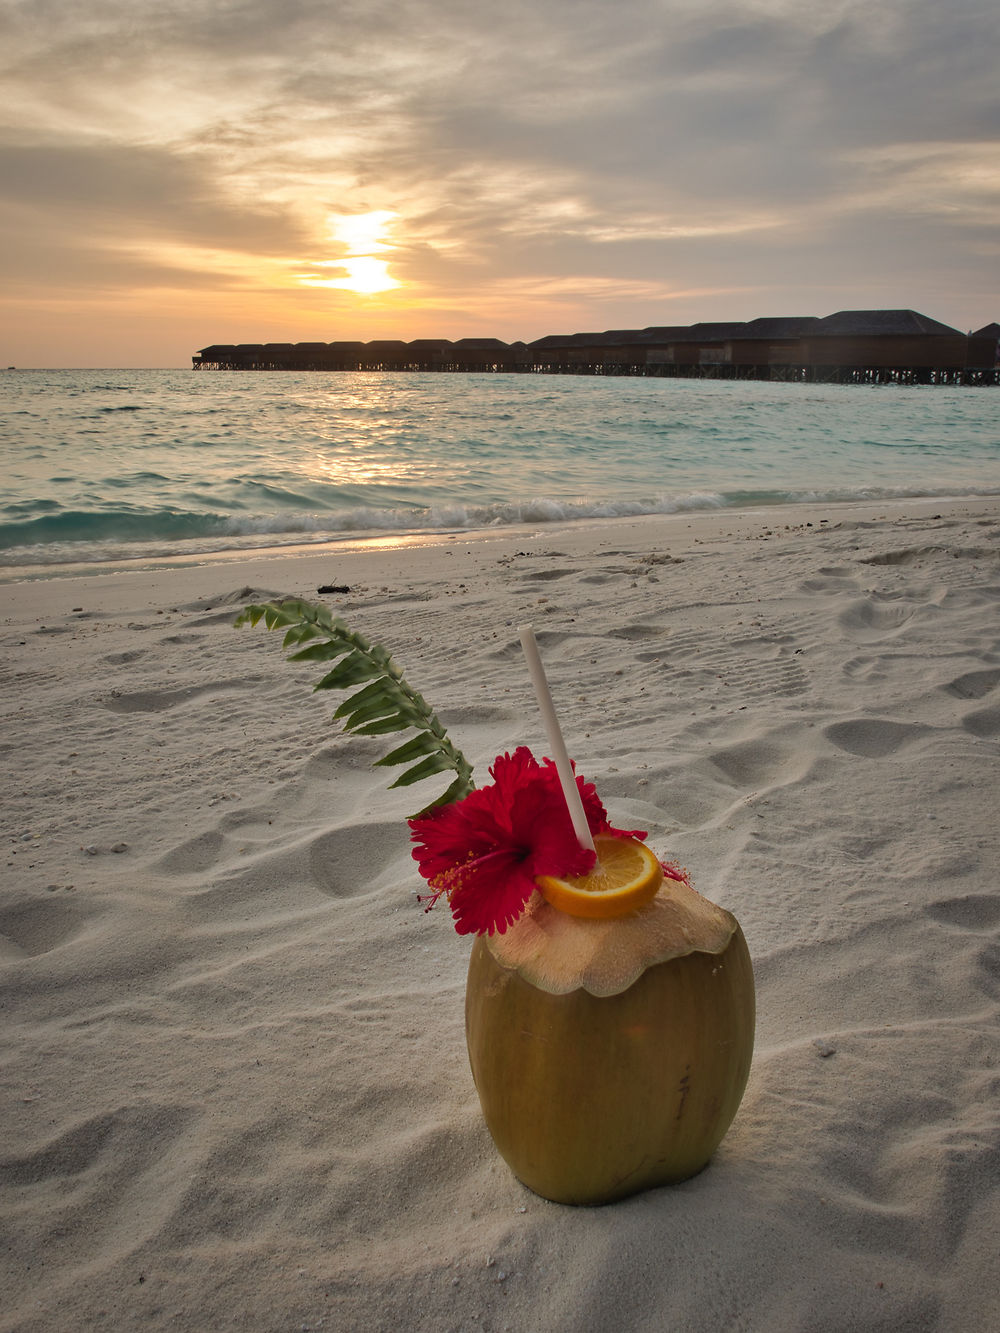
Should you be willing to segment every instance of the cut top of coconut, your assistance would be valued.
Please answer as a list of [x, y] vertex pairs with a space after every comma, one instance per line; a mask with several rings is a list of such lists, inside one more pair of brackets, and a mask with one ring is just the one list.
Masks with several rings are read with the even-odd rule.
[[500, 966], [515, 970], [525, 981], [552, 994], [567, 994], [581, 988], [598, 997], [609, 997], [628, 989], [650, 966], [695, 952], [722, 954], [739, 927], [735, 917], [681, 882], [666, 879], [654, 899], [629, 915], [601, 921], [575, 917], [553, 907], [536, 890], [522, 915], [503, 933], [486, 937], [487, 947]]

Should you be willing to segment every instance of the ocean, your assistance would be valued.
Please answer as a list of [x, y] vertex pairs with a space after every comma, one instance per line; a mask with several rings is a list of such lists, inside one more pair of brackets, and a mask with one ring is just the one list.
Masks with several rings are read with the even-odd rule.
[[594, 518], [769, 505], [1000, 493], [1000, 399], [991, 388], [860, 386], [540, 375], [241, 373], [64, 370], [4, 372], [0, 377], [0, 579], [55, 576], [82, 565], [206, 557], [209, 553], [401, 534], [463, 532], [515, 524], [556, 525]]

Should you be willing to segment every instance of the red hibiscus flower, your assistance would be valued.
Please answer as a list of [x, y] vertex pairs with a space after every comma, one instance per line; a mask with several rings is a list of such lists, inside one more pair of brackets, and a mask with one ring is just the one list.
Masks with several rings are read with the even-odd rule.
[[[494, 785], [473, 790], [466, 798], [409, 821], [418, 869], [434, 891], [429, 897], [427, 911], [445, 894], [449, 901], [458, 933], [502, 933], [521, 915], [540, 875], [568, 876], [586, 873], [594, 863], [593, 853], [581, 847], [574, 832], [554, 763], [547, 759], [540, 765], [526, 747], [520, 747], [512, 754], [499, 755], [490, 770]], [[594, 786], [576, 777], [591, 833], [645, 838], [645, 832], [613, 830]]]

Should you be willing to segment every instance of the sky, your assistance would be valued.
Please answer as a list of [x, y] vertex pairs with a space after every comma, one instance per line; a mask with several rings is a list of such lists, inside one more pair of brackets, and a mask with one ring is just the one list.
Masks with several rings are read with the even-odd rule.
[[176, 367], [209, 343], [480, 336], [529, 340], [547, 334], [875, 308], [912, 308], [965, 332], [1000, 318], [1000, 8], [992, 0], [417, 0], [0, 0], [0, 363], [28, 367]]

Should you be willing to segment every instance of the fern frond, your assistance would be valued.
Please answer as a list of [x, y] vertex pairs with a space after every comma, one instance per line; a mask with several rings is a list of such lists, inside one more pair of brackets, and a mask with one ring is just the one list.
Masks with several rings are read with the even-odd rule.
[[446, 791], [419, 813], [463, 798], [473, 787], [472, 766], [448, 738], [443, 725], [422, 696], [410, 686], [387, 650], [353, 631], [325, 607], [295, 598], [280, 603], [250, 604], [236, 617], [235, 626], [264, 624], [268, 630], [285, 629], [283, 644], [289, 660], [336, 664], [314, 685], [314, 690], [355, 690], [332, 714], [351, 733], [373, 736], [408, 730], [418, 733], [375, 762], [375, 766], [409, 766], [390, 786], [403, 787], [449, 771], [456, 775]]

